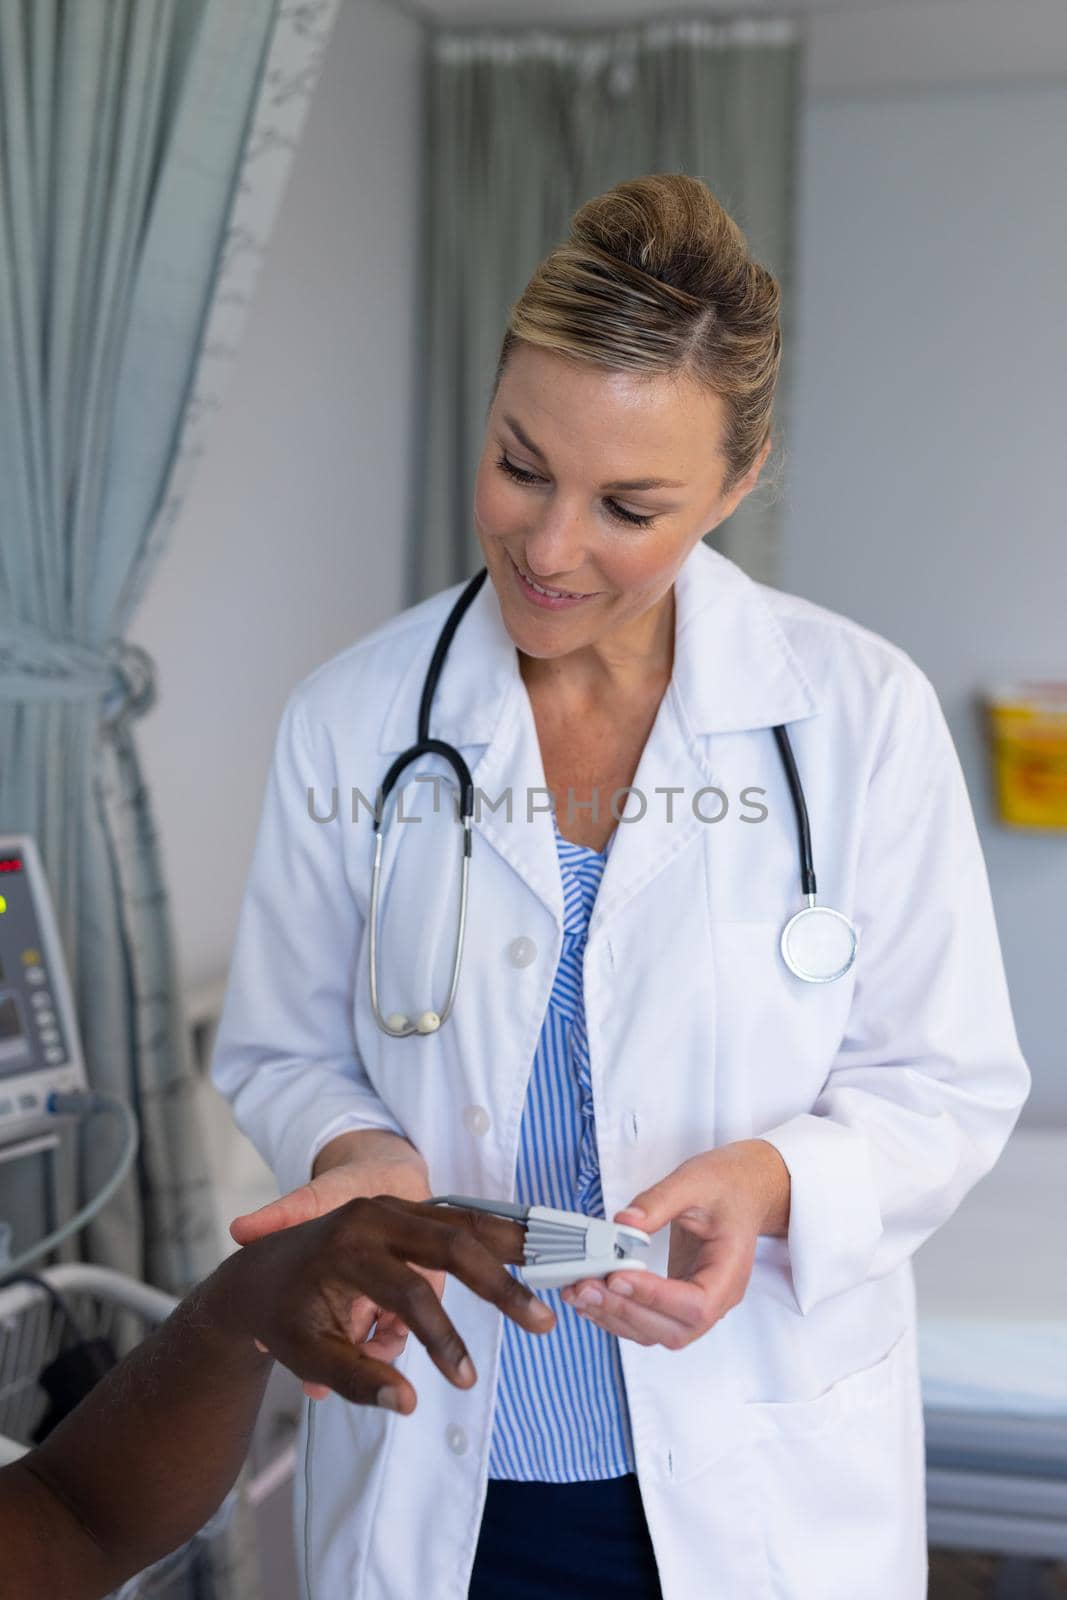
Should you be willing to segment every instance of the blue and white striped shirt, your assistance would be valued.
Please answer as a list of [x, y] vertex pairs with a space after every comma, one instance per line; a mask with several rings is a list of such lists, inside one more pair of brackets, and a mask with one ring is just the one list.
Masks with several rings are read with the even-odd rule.
[[[560, 1298], [559, 1290], [540, 1290], [539, 1295], [556, 1311], [557, 1325], [550, 1334], [533, 1337], [504, 1317], [500, 1370], [489, 1462], [489, 1478], [528, 1481], [573, 1482], [617, 1477], [636, 1471], [618, 1340], [578, 1314]], [[589, 920], [614, 834], [601, 853], [562, 838], [552, 813], [565, 902], [562, 951], [533, 1064], [524, 1110], [516, 1171], [516, 1200], [603, 1216], [583, 995], [583, 960]]]

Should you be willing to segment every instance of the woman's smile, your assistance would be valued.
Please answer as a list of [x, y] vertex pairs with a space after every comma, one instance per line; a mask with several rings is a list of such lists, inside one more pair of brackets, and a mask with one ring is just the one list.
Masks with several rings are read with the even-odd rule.
[[599, 591], [583, 594], [577, 594], [559, 591], [536, 585], [529, 580], [510, 555], [508, 559], [515, 574], [519, 591], [530, 602], [544, 609], [557, 611], [571, 609], [598, 597]]

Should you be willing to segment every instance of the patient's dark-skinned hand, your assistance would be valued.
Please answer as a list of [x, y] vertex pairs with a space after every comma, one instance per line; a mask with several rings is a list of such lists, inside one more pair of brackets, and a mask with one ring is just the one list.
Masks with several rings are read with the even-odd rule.
[[[362, 1348], [379, 1307], [390, 1311], [418, 1338], [442, 1373], [459, 1387], [470, 1387], [476, 1376], [464, 1343], [426, 1276], [412, 1270], [412, 1264], [456, 1277], [530, 1332], [548, 1331], [555, 1319], [550, 1310], [500, 1264], [522, 1262], [523, 1226], [476, 1211], [437, 1207], [383, 1194], [371, 1199], [358, 1198], [310, 1222], [295, 1225], [246, 1245], [242, 1254], [249, 1269], [238, 1292], [248, 1302], [229, 1307], [235, 1326], [253, 1330], [257, 1342], [305, 1381], [328, 1388], [356, 1403], [386, 1405], [407, 1414], [416, 1406], [414, 1387], [384, 1359], [368, 1355]], [[392, 1359], [405, 1345], [403, 1332], [389, 1345], [379, 1331], [372, 1341], [374, 1350]]]
[[446, 1381], [465, 1388], [477, 1380], [464, 1343], [425, 1274], [452, 1274], [532, 1334], [550, 1331], [555, 1315], [504, 1267], [522, 1260], [522, 1226], [486, 1214], [381, 1195], [358, 1198], [326, 1214], [266, 1236], [235, 1252], [181, 1302], [166, 1322], [105, 1377], [39, 1447], [0, 1472], [0, 1600], [39, 1595], [65, 1600], [96, 1600], [188, 1539], [204, 1525], [231, 1487], [243, 1462], [274, 1356], [307, 1383], [331, 1389], [351, 1402], [412, 1412], [418, 1401], [413, 1385], [383, 1357], [389, 1346], [375, 1338], [373, 1355], [361, 1348], [371, 1308], [387, 1308], [423, 1344]]

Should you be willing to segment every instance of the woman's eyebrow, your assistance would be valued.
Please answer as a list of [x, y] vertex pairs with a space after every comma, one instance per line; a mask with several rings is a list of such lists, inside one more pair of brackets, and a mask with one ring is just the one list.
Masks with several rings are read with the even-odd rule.
[[[618, 480], [602, 485], [602, 489], [614, 491], [625, 490], [648, 490], [662, 488], [681, 488], [686, 486], [679, 481], [660, 478], [646, 478], [637, 480]], [[504, 420], [525, 448], [547, 465], [547, 459], [544, 453], [528, 436], [516, 420], [510, 416], [504, 415]]]

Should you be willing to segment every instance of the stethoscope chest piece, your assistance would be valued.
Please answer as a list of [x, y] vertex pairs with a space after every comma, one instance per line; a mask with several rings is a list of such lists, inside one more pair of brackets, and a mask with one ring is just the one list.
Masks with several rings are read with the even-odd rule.
[[845, 975], [855, 962], [858, 946], [858, 932], [844, 914], [829, 907], [811, 904], [798, 911], [783, 928], [780, 941], [781, 954], [787, 966], [798, 978], [815, 983], [831, 982]]

